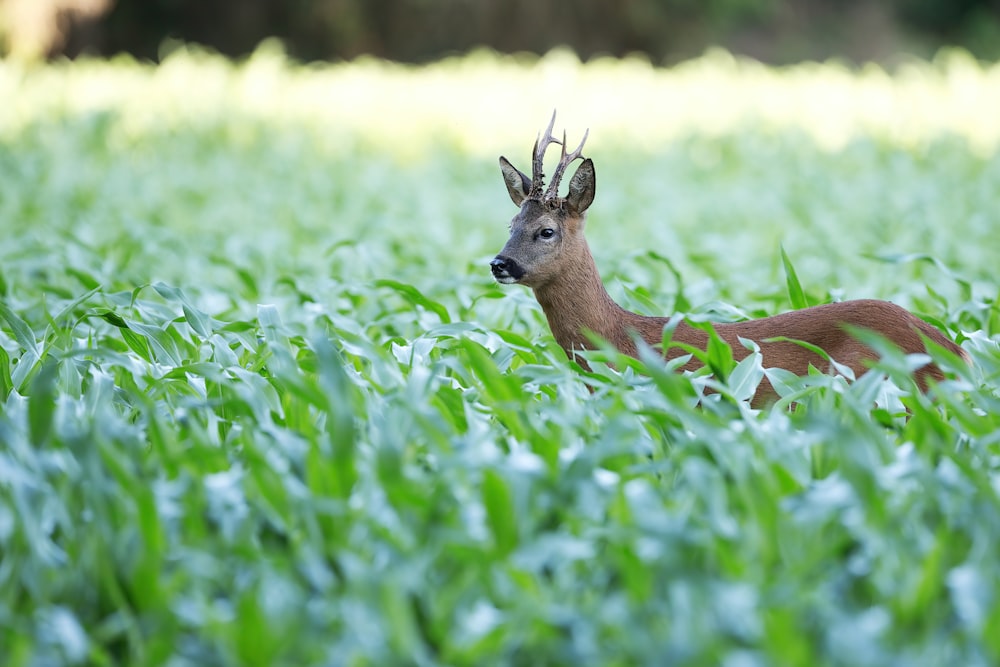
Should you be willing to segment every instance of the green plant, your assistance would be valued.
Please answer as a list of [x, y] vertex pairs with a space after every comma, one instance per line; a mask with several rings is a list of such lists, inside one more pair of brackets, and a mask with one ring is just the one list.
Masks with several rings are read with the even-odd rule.
[[[995, 664], [1000, 657], [998, 445], [1000, 361], [995, 249], [1000, 173], [993, 153], [1000, 130], [988, 104], [962, 108], [940, 91], [997, 76], [962, 59], [922, 65], [896, 79], [826, 67], [772, 72], [716, 56], [663, 72], [635, 62], [582, 66], [558, 56], [532, 64], [478, 56], [410, 71], [372, 62], [324, 69], [296, 67], [265, 53], [242, 65], [180, 52], [158, 70], [125, 61], [21, 69], [0, 62], [0, 137], [0, 660], [4, 664], [828, 664]], [[843, 297], [892, 298], [938, 323], [958, 339], [975, 361], [970, 369], [943, 352], [934, 355], [953, 378], [930, 398], [907, 390], [905, 357], [852, 384], [820, 373], [798, 378], [709, 350], [720, 377], [679, 375], [657, 362], [594, 351], [591, 374], [573, 367], [556, 347], [530, 294], [494, 285], [486, 262], [502, 244], [510, 209], [494, 156], [523, 149], [523, 138], [549, 110], [486, 111], [482, 101], [516, 83], [525, 94], [568, 79], [579, 83], [568, 123], [591, 124], [592, 154], [601, 171], [587, 232], [614, 296], [640, 312], [675, 304], [699, 320], [755, 316]], [[763, 412], [749, 409], [747, 389], [766, 373], [785, 401]], [[909, 125], [879, 114], [882, 95], [913, 107]], [[835, 116], [810, 100], [850, 88], [857, 91]], [[614, 101], [641, 97], [655, 106], [628, 116]], [[723, 391], [698, 401], [709, 382]]]

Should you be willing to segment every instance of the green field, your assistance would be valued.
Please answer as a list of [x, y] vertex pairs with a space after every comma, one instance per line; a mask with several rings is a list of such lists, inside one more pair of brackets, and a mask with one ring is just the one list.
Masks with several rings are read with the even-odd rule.
[[[1000, 66], [983, 67], [958, 52], [884, 71], [827, 64], [771, 69], [716, 53], [667, 71], [636, 60], [581, 63], [558, 51], [540, 60], [478, 54], [421, 68], [365, 61], [335, 66], [296, 66], [267, 46], [244, 64], [181, 50], [157, 69], [127, 61], [0, 67], [0, 665], [26, 665], [776, 665], [996, 665], [1000, 657]], [[932, 399], [912, 391], [906, 358], [891, 357], [854, 385], [819, 373], [782, 387], [783, 402], [758, 412], [746, 402], [761, 371], [756, 356], [736, 367], [716, 350], [719, 377], [674, 375], [653, 361], [580, 370], [565, 360], [529, 290], [494, 285], [487, 262], [504, 244], [513, 208], [496, 165], [499, 154], [528, 169], [531, 143], [555, 106], [573, 144], [588, 126], [598, 185], [587, 234], [611, 295], [634, 311], [731, 321], [849, 297], [890, 299], [938, 325], [972, 356], [971, 369], [939, 356], [950, 377]]]

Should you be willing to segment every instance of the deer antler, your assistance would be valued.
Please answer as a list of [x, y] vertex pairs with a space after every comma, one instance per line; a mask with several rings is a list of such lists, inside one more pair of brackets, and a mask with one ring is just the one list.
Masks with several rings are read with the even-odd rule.
[[544, 195], [544, 200], [551, 200], [558, 197], [558, 190], [560, 182], [568, 165], [578, 158], [582, 157], [582, 149], [586, 141], [589, 134], [589, 128], [585, 133], [578, 147], [571, 153], [567, 155], [566, 148], [566, 136], [564, 131], [563, 141], [561, 142], [562, 148], [560, 161], [555, 170], [551, 181]]
[[[544, 185], [543, 162], [545, 152], [548, 146], [552, 143], [561, 143], [551, 133], [554, 126], [556, 115], [555, 109], [548, 127], [545, 132], [545, 136], [541, 138], [537, 138], [533, 149], [532, 172], [532, 181], [530, 197], [540, 199]], [[563, 154], [565, 154], [565, 147], [563, 144]]]

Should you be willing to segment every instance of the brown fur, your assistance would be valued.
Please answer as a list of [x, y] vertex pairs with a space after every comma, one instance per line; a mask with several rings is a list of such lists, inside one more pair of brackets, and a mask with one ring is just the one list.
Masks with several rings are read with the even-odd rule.
[[[517, 282], [531, 287], [546, 316], [554, 338], [572, 359], [577, 351], [593, 348], [584, 332], [595, 333], [629, 356], [638, 356], [633, 339], [634, 332], [652, 346], [659, 346], [668, 317], [645, 317], [624, 309], [612, 300], [605, 289], [583, 233], [585, 211], [593, 199], [596, 184], [593, 163], [587, 158], [573, 177], [567, 198], [538, 198], [528, 184], [540, 185], [540, 172], [536, 169], [532, 181], [515, 169], [502, 157], [501, 164], [510, 197], [521, 209], [511, 224], [511, 237], [493, 263], [494, 275], [502, 282]], [[821, 305], [761, 319], [712, 325], [719, 336], [731, 346], [735, 359], [744, 359], [750, 352], [737, 340], [742, 337], [759, 343], [764, 368], [781, 368], [799, 375], [806, 374], [810, 365], [825, 371], [831, 365], [818, 354], [792, 342], [763, 342], [769, 338], [784, 337], [809, 343], [825, 351], [834, 360], [851, 368], [857, 377], [866, 372], [876, 353], [845, 331], [845, 325], [869, 329], [891, 341], [906, 353], [926, 352], [921, 335], [967, 360], [967, 355], [937, 329], [891, 302], [866, 299]], [[682, 321], [673, 332], [672, 340], [705, 350], [708, 334]], [[915, 371], [919, 387], [926, 391], [930, 380], [941, 381], [944, 373], [932, 362]], [[760, 384], [754, 401], [756, 405], [774, 397], [774, 391], [766, 377]], [[668, 360], [687, 353], [681, 349], [671, 347], [665, 355]], [[683, 366], [684, 371], [697, 369], [701, 364], [694, 358]], [[558, 175], [566, 168], [561, 161]]]

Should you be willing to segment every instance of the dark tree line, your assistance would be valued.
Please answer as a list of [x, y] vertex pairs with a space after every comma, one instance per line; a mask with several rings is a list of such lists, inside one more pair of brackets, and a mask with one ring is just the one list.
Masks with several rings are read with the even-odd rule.
[[[635, 52], [647, 54], [653, 62], [669, 62], [696, 55], [714, 43], [773, 63], [841, 55], [857, 60], [880, 59], [900, 51], [930, 52], [942, 44], [961, 44], [983, 58], [1000, 58], [1000, 0], [103, 0], [103, 12], [85, 13], [66, 8], [85, 0], [33, 0], [59, 7], [61, 38], [46, 49], [49, 55], [112, 54], [124, 52], [155, 61], [161, 44], [168, 39], [199, 43], [231, 56], [246, 55], [268, 36], [281, 38], [291, 56], [304, 61], [348, 59], [363, 54], [410, 62], [422, 62], [484, 46], [502, 51], [543, 53], [558, 45], [569, 46], [585, 59], [600, 54], [618, 56]], [[17, 26], [7, 25], [7, 33], [16, 34]], [[31, 0], [0, 0], [9, 3]]]

